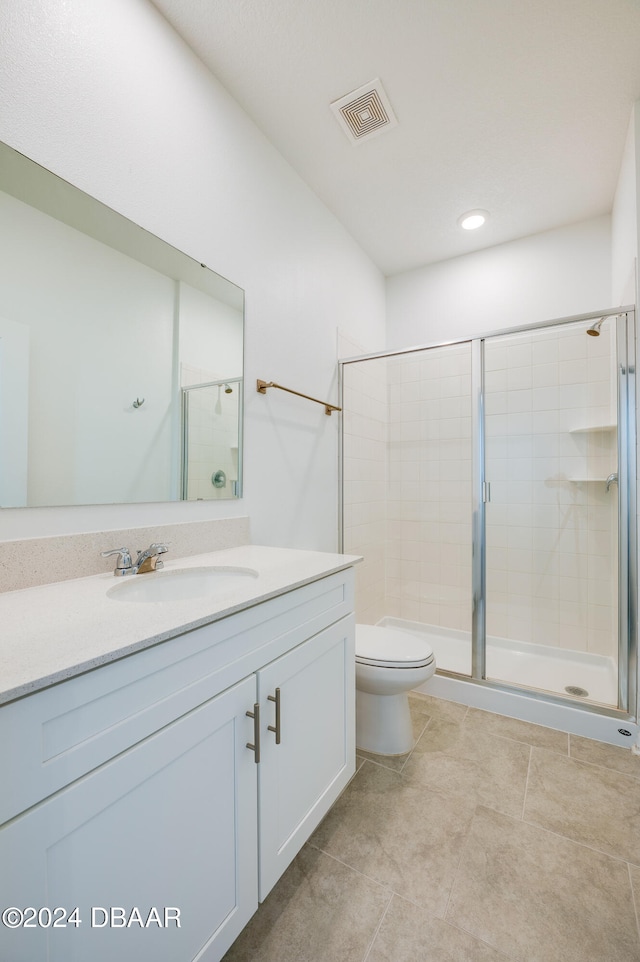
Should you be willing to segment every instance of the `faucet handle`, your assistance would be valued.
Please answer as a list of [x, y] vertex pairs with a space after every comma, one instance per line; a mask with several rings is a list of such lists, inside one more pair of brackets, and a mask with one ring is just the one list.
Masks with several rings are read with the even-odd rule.
[[172, 542], [165, 542], [163, 543], [155, 543], [151, 544], [150, 549], [155, 550], [159, 554], [167, 552], [171, 543]]
[[171, 542], [166, 542], [162, 543], [151, 543], [147, 549], [138, 549], [138, 556], [136, 564], [139, 564], [142, 559], [153, 557], [156, 557], [161, 554], [167, 552]]
[[140, 574], [162, 569], [163, 563], [159, 558], [160, 555], [168, 551], [168, 546], [170, 542], [164, 543], [152, 543], [148, 548], [143, 551], [138, 551], [138, 555], [133, 570]]
[[108, 557], [114, 555], [118, 555], [119, 556], [114, 573], [116, 576], [120, 575], [124, 575], [130, 572], [133, 567], [132, 559], [128, 548], [123, 547], [121, 548], [100, 552], [102, 557]]
[[163, 543], [154, 543], [150, 545], [148, 551], [153, 553], [151, 565], [152, 570], [161, 570], [164, 565], [163, 561], [159, 559], [160, 555], [167, 552], [170, 542]]

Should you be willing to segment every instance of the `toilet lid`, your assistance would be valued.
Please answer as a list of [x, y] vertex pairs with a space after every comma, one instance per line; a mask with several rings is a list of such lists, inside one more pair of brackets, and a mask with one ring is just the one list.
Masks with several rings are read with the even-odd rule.
[[433, 650], [427, 641], [407, 632], [392, 628], [357, 624], [356, 629], [355, 644], [356, 662], [373, 666], [406, 668], [426, 666], [434, 660]]

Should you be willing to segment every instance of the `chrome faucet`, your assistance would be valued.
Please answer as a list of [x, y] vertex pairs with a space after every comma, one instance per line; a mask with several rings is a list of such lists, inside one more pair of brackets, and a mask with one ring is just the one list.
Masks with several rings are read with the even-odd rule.
[[114, 570], [114, 576], [122, 576], [132, 574], [139, 574], [161, 569], [164, 565], [159, 556], [168, 551], [168, 543], [153, 543], [146, 549], [138, 553], [134, 564], [129, 550], [125, 547], [101, 552], [102, 558], [118, 554], [118, 561]]
[[606, 491], [609, 492], [611, 484], [614, 483], [618, 484], [618, 477], [617, 473], [612, 473], [607, 477], [606, 482]]
[[163, 561], [159, 559], [160, 555], [168, 551], [168, 543], [153, 543], [146, 549], [142, 551], [138, 551], [138, 555], [134, 567], [134, 573], [138, 574], [161, 569], [163, 566]]

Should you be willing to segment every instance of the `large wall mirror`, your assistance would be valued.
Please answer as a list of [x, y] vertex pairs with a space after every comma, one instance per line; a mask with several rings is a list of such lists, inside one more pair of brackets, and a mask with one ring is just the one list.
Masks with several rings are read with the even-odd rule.
[[0, 507], [71, 505], [232, 498], [242, 495], [243, 290], [8, 147], [0, 143]]

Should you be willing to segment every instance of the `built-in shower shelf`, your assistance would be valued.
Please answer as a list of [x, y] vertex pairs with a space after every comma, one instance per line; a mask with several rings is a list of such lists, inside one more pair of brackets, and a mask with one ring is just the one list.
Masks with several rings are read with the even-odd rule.
[[579, 427], [570, 429], [569, 433], [573, 434], [577, 434], [597, 432], [614, 432], [617, 428], [617, 424], [603, 424], [601, 425], [595, 425]]
[[569, 483], [579, 484], [588, 483], [600, 483], [605, 484], [607, 479], [605, 478], [568, 478]]

